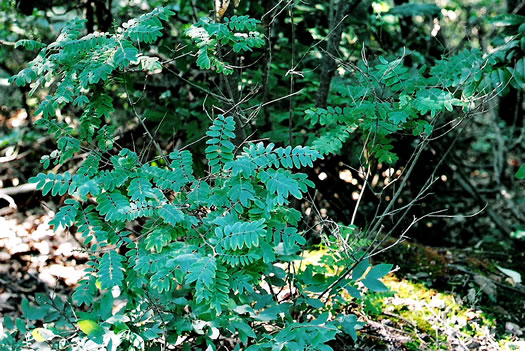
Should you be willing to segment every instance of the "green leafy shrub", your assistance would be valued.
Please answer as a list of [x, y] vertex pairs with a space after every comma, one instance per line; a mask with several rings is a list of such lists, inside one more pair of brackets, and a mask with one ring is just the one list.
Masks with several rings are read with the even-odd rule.
[[[46, 84], [54, 84], [54, 91], [43, 100], [38, 110], [43, 115], [38, 123], [57, 139], [58, 149], [41, 159], [44, 167], [65, 164], [80, 151], [86, 152], [84, 160], [73, 172], [39, 174], [30, 180], [45, 194], [69, 196], [52, 221], [56, 228], [76, 228], [90, 257], [88, 272], [68, 301], [38, 293], [34, 302], [23, 300], [22, 307], [27, 323], [20, 319], [15, 324], [19, 332], [32, 335], [21, 340], [15, 338], [15, 331], [7, 333], [0, 346], [17, 349], [24, 347], [81, 350], [101, 346], [107, 349], [138, 350], [162, 349], [167, 345], [180, 345], [184, 348], [214, 350], [226, 340], [234, 340], [236, 350], [331, 350], [327, 343], [342, 331], [355, 339], [362, 324], [355, 315], [339, 313], [350, 297], [360, 299], [362, 285], [374, 292], [387, 289], [379, 280], [390, 271], [392, 265], [371, 266], [363, 248], [355, 251], [349, 249], [355, 242], [355, 227], [346, 227], [328, 241], [323, 264], [300, 264], [302, 247], [307, 242], [298, 228], [302, 214], [291, 206], [289, 198], [301, 199], [314, 184], [295, 170], [312, 165], [323, 156], [315, 149], [305, 146], [276, 147], [271, 143], [234, 144], [237, 128], [233, 117], [218, 115], [206, 132], [207, 176], [198, 176], [191, 150], [176, 149], [166, 156], [160, 149], [157, 158], [144, 162], [137, 153], [126, 148], [117, 149], [111, 115], [114, 109], [112, 99], [105, 89], [109, 81], [117, 81], [132, 67], [149, 72], [163, 68], [157, 59], [141, 54], [139, 45], [151, 43], [162, 35], [163, 23], [174, 13], [161, 7], [151, 12], [129, 21], [113, 33], [96, 33], [82, 36], [82, 20], [72, 21], [65, 26], [56, 42], [44, 47], [28, 67], [10, 79], [18, 85], [33, 83], [33, 91]], [[244, 17], [233, 17], [222, 24], [203, 19], [187, 32], [197, 43], [200, 52], [197, 64], [209, 69], [201, 55], [211, 56], [215, 49], [213, 40], [233, 46], [235, 52], [262, 46], [259, 35], [254, 32], [257, 21]], [[57, 111], [69, 103], [83, 110], [78, 121], [69, 124], [60, 119]], [[327, 263], [349, 268], [343, 272], [327, 269]], [[250, 30], [248, 37], [235, 35], [230, 30]], [[212, 61], [219, 72], [228, 73], [226, 67]], [[9, 330], [16, 328], [7, 316], [5, 324]], [[214, 39], [198, 39], [203, 30]]]
[[[165, 349], [167, 345], [184, 349], [216, 350], [225, 345], [236, 350], [330, 350], [335, 336], [343, 332], [355, 340], [362, 323], [355, 314], [342, 313], [350, 300], [361, 301], [369, 313], [377, 312], [376, 295], [366, 297], [364, 291], [381, 294], [388, 290], [380, 280], [393, 268], [387, 264], [372, 265], [369, 256], [377, 251], [382, 220], [397, 212], [408, 211], [411, 205], [391, 208], [406, 183], [405, 177], [381, 215], [379, 206], [371, 222], [363, 231], [353, 224], [359, 201], [349, 227], [324, 220], [320, 256], [312, 260], [306, 246], [301, 212], [294, 207], [295, 200], [302, 200], [314, 184], [300, 170], [339, 150], [356, 135], [367, 151], [366, 158], [393, 165], [398, 159], [393, 143], [401, 134], [412, 135], [427, 143], [438, 126], [438, 116], [456, 109], [472, 111], [491, 94], [500, 94], [507, 83], [520, 87], [523, 70], [520, 58], [513, 69], [500, 68], [501, 52], [485, 57], [480, 50], [465, 50], [437, 61], [430, 67], [405, 67], [403, 58], [388, 59], [381, 57], [374, 66], [364, 58], [356, 65], [344, 65], [347, 74], [333, 83], [336, 94], [327, 108], [311, 107], [305, 114], [310, 126], [302, 138], [310, 140], [311, 146], [277, 146], [271, 142], [237, 142], [242, 127], [231, 111], [204, 120], [205, 135], [193, 135], [205, 148], [178, 145], [165, 153], [133, 106], [126, 77], [137, 72], [151, 76], [167, 67], [159, 57], [145, 54], [148, 47], [163, 36], [165, 23], [175, 16], [172, 11], [161, 7], [116, 27], [114, 33], [100, 32], [83, 35], [84, 20], [68, 21], [57, 40], [47, 46], [28, 39], [15, 44], [32, 50], [41, 49], [35, 60], [9, 80], [17, 86], [32, 85], [31, 94], [42, 88], [49, 92], [36, 111], [43, 116], [36, 123], [55, 137], [58, 148], [40, 159], [44, 169], [54, 168], [30, 179], [44, 195], [68, 196], [50, 223], [57, 228], [68, 228], [79, 234], [90, 257], [88, 270], [69, 300], [42, 294], [21, 304], [25, 320], [3, 320], [7, 331], [0, 344], [4, 349], [43, 348], [74, 350], [97, 348], [132, 350]], [[220, 22], [203, 17], [184, 32], [194, 46], [197, 67], [231, 75], [234, 67], [224, 60], [225, 52], [244, 53], [266, 45], [258, 27], [259, 21], [247, 16], [233, 16]], [[157, 150], [153, 158], [122, 146], [117, 139], [120, 127], [113, 116], [119, 103], [134, 114]], [[405, 16], [414, 11], [434, 13], [434, 8], [399, 7], [396, 16]], [[289, 140], [290, 124], [264, 133]], [[268, 121], [293, 120], [293, 112], [272, 114]], [[66, 107], [80, 118], [65, 118], [59, 112]], [[55, 173], [63, 165], [71, 166], [69, 171]], [[82, 151], [82, 163], [71, 164]], [[114, 94], [119, 87], [125, 88], [125, 94]], [[123, 95], [128, 101], [117, 101]]]

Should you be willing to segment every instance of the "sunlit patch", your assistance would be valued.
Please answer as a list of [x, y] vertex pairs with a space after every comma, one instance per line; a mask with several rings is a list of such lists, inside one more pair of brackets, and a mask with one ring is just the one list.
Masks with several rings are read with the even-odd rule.
[[[87, 259], [89, 254], [78, 251], [79, 245], [74, 242], [64, 242], [58, 245], [57, 240], [60, 242], [63, 238], [63, 233], [59, 232], [62, 235], [57, 235], [48, 223], [52, 217], [49, 215], [41, 215], [37, 216], [29, 216], [21, 223], [15, 218], [0, 217], [0, 251], [6, 255], [2, 256], [2, 260], [8, 260], [13, 256], [17, 254], [22, 254], [23, 260], [28, 263], [29, 269], [33, 271], [38, 278], [50, 287], [56, 287], [58, 281], [62, 280], [66, 285], [73, 286], [85, 275], [84, 269], [85, 265], [76, 263], [77, 258]], [[63, 257], [70, 257], [74, 258], [66, 261]], [[35, 251], [39, 254], [28, 254]], [[56, 262], [56, 264], [49, 265], [50, 262]], [[54, 249], [57, 245], [59, 249]]]
[[[327, 248], [312, 250], [308, 250], [304, 251], [301, 255], [302, 259], [294, 262], [294, 265], [297, 270], [305, 270], [309, 266], [314, 266], [323, 267], [326, 269], [327, 275], [331, 276], [342, 270], [344, 268], [341, 266], [327, 265], [324, 260], [329, 256], [333, 256]], [[287, 267], [283, 267], [283, 269], [288, 269]]]
[[58, 264], [55, 264], [42, 268], [40, 273], [39, 278], [45, 282], [50, 286], [56, 286], [56, 279], [62, 279], [67, 285], [72, 286], [78, 283], [86, 274], [83, 269], [77, 268], [79, 267], [65, 266]]
[[323, 180], [327, 179], [327, 174], [325, 172], [321, 172], [318, 176], [319, 180], [323, 181]]
[[351, 171], [348, 169], [346, 169], [340, 172], [339, 173], [339, 178], [347, 183], [349, 183], [352, 181], [353, 177]]
[[431, 32], [431, 36], [436, 37], [441, 28], [440, 24], [438, 19], [434, 19], [433, 26], [433, 28]]
[[452, 21], [456, 21], [457, 17], [458, 17], [456, 12], [453, 10], [442, 9], [441, 13], [442, 11], [443, 16], [447, 17]]
[[425, 339], [429, 337], [434, 349], [450, 349], [449, 345], [479, 345], [476, 349], [505, 350], [521, 350], [520, 346], [525, 346], [525, 342], [517, 337], [508, 337], [498, 340], [494, 337], [495, 321], [480, 310], [474, 309], [464, 305], [459, 297], [427, 288], [423, 284], [399, 279], [392, 274], [384, 278], [384, 282], [393, 292], [389, 295], [380, 295], [376, 298], [367, 295], [365, 299], [371, 304], [375, 312], [387, 316], [397, 329], [402, 329], [406, 335], [411, 335], [411, 339], [406, 345], [410, 344], [410, 349], [423, 349], [426, 343]]
[[395, 171], [394, 168], [389, 168], [383, 172], [382, 173], [383, 177], [391, 177], [393, 176]]
[[28, 115], [25, 109], [20, 109], [13, 113], [11, 117], [8, 119], [7, 123], [8, 127], [12, 128], [16, 128], [21, 126], [23, 125], [25, 120], [27, 119]]
[[388, 12], [390, 9], [390, 5], [385, 1], [374, 1], [372, 4], [372, 8], [374, 12], [375, 13], [379, 14], [381, 13]]
[[378, 184], [379, 180], [379, 175], [377, 174], [375, 174], [371, 182], [371, 186], [374, 187]]

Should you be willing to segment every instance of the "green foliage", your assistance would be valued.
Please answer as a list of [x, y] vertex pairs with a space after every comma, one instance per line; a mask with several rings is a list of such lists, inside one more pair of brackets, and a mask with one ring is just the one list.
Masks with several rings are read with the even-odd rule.
[[46, 45], [34, 40], [22, 39], [20, 40], [18, 40], [15, 44], [15, 48], [23, 47], [29, 50], [33, 50], [40, 49]]
[[[92, 262], [92, 275], [83, 280], [73, 296], [75, 304], [93, 306], [92, 315], [103, 301], [97, 296], [118, 286], [122, 298], [128, 301], [119, 318], [138, 313], [148, 303], [143, 293], [154, 294], [166, 311], [151, 315], [152, 321], [167, 328], [175, 316], [192, 319], [196, 329], [202, 321], [211, 320], [221, 335], [230, 336], [237, 330], [242, 333], [241, 340], [252, 349], [267, 350], [278, 341], [289, 351], [307, 347], [318, 350], [328, 350], [326, 343], [343, 329], [354, 336], [359, 325], [345, 317], [326, 321], [327, 312], [311, 322], [292, 322], [292, 307], [289, 303], [276, 301], [262, 289], [263, 280], [273, 272], [278, 272], [269, 284], [283, 287], [288, 283], [299, 284], [306, 277], [279, 269], [280, 262], [296, 259], [304, 240], [293, 225], [298, 221], [283, 222], [289, 195], [300, 198], [311, 184], [304, 174], [292, 173], [289, 169], [302, 167], [322, 156], [308, 147], [276, 148], [272, 145], [248, 144], [242, 153], [233, 158], [233, 148], [223, 142], [234, 137], [234, 119], [219, 116], [209, 129], [209, 145], [219, 145], [229, 152], [218, 153], [213, 149], [207, 151], [212, 176], [203, 181], [194, 179], [190, 151], [174, 151], [170, 155], [174, 169], [162, 169], [172, 175], [162, 179], [157, 167], [141, 165], [135, 153], [125, 149], [112, 158], [113, 170], [84, 173], [84, 181], [93, 180], [101, 186], [96, 207], [83, 201], [67, 201], [54, 220], [54, 225], [69, 226], [75, 224], [93, 250], [104, 246], [99, 258]], [[39, 189], [66, 189], [71, 176], [39, 175], [34, 179]], [[150, 221], [143, 228], [144, 239], [135, 242], [124, 227], [140, 216]], [[254, 341], [262, 331], [255, 321], [275, 322], [283, 328], [278, 334]], [[149, 337], [153, 326], [135, 324], [141, 339], [155, 342], [157, 337]], [[171, 301], [191, 296], [185, 303], [191, 307], [191, 316]], [[171, 178], [176, 173], [180, 181], [175, 194], [173, 183], [161, 188], [162, 180]], [[311, 305], [305, 284], [304, 303], [294, 308], [306, 309]], [[100, 329], [115, 330], [116, 326], [100, 318]], [[381, 269], [381, 274], [375, 274], [376, 266], [369, 275], [374, 282], [389, 269]], [[258, 296], [266, 297], [253, 308], [247, 304]], [[168, 332], [175, 336], [182, 335], [182, 330], [175, 328]], [[175, 198], [168, 201], [164, 191], [171, 191]], [[201, 209], [213, 203], [213, 207], [200, 216]], [[126, 256], [118, 252], [117, 247], [127, 247]], [[47, 322], [59, 323], [59, 315]], [[247, 171], [238, 164], [250, 163]], [[213, 339], [206, 339], [207, 345], [213, 345]], [[231, 329], [231, 320], [235, 321], [235, 330]], [[219, 156], [220, 162], [211, 162]], [[103, 339], [91, 338], [99, 343]], [[241, 310], [249, 312], [245, 317]], [[278, 316], [285, 313], [284, 320]]]
[[263, 47], [265, 42], [260, 33], [256, 31], [256, 26], [260, 21], [254, 19], [247, 16], [233, 16], [230, 18], [224, 17], [224, 23], [215, 22], [208, 18], [203, 18], [186, 30], [185, 34], [191, 38], [198, 50], [196, 64], [203, 69], [216, 69], [218, 73], [228, 74], [232, 74], [233, 70], [229, 63], [224, 61], [220, 52], [221, 47], [230, 46], [235, 53], [240, 53], [250, 51], [254, 48], [258, 48]]
[[[160, 6], [148, 14], [132, 20], [117, 29], [116, 34], [102, 33], [97, 32], [82, 36], [84, 20], [74, 20], [67, 23], [62, 30], [58, 39], [53, 43], [43, 48], [35, 59], [29, 63], [29, 67], [9, 79], [19, 85], [26, 85], [33, 82], [32, 92], [47, 84], [54, 84], [55, 90], [54, 95], [48, 95], [35, 113], [42, 113], [44, 118], [38, 123], [47, 128], [53, 133], [59, 133], [62, 137], [58, 138], [59, 162], [64, 163], [80, 150], [80, 141], [71, 135], [72, 131], [62, 128], [53, 118], [59, 108], [71, 103], [78, 106], [85, 106], [84, 112], [80, 118], [79, 137], [91, 141], [99, 127], [109, 120], [114, 109], [112, 99], [105, 90], [105, 84], [116, 71], [125, 71], [131, 66], [146, 62], [148, 56], [140, 56], [137, 46], [143, 43], [150, 43], [160, 37], [163, 28], [161, 20], [166, 21], [175, 13]], [[108, 132], [113, 132], [112, 126], [101, 130], [98, 139], [102, 151], [107, 150], [110, 145]]]
[[383, 277], [389, 273], [392, 268], [392, 264], [380, 264], [371, 268], [366, 275], [362, 282], [367, 288], [373, 292], [383, 292], [388, 290], [386, 287], [379, 279]]
[[[75, 226], [91, 256], [86, 276], [80, 283], [67, 306], [61, 301], [61, 309], [45, 300], [37, 300], [35, 305], [24, 304], [24, 312], [29, 320], [44, 319], [45, 330], [61, 336], [47, 341], [56, 346], [66, 337], [72, 348], [81, 349], [90, 342], [108, 347], [151, 349], [161, 344], [165, 338], [172, 340], [189, 335], [188, 346], [215, 349], [220, 338], [236, 338], [247, 350], [273, 350], [277, 344], [281, 350], [331, 350], [327, 343], [342, 331], [355, 339], [361, 324], [354, 315], [339, 315], [340, 305], [324, 305], [321, 291], [330, 290], [329, 299], [341, 300], [348, 284], [357, 285], [357, 279], [343, 279], [344, 284], [332, 286], [337, 276], [326, 275], [321, 281], [314, 279], [312, 267], [300, 272], [281, 268], [300, 259], [306, 240], [297, 228], [301, 217], [298, 211], [290, 207], [290, 196], [300, 200], [313, 184], [299, 169], [312, 166], [323, 155], [314, 148], [299, 146], [277, 147], [272, 143], [244, 143], [242, 152], [236, 152], [236, 123], [232, 116], [219, 115], [207, 130], [205, 156], [209, 173], [198, 178], [191, 150], [173, 150], [166, 159], [143, 162], [141, 156], [127, 148], [116, 150], [115, 126], [110, 123], [116, 105], [107, 89], [108, 82], [115, 80], [132, 66], [148, 71], [154, 67], [144, 63], [138, 44], [151, 43], [161, 36], [163, 24], [173, 13], [160, 8], [118, 27], [116, 34], [100, 33], [81, 36], [82, 21], [72, 21], [66, 25], [57, 41], [45, 47], [25, 72], [13, 78], [16, 84], [34, 83], [35, 88], [54, 81], [56, 94], [47, 96], [37, 110], [43, 117], [39, 124], [56, 137], [59, 148], [41, 161], [46, 166], [64, 164], [84, 148], [89, 151], [74, 173], [41, 173], [30, 179], [43, 194], [70, 195], [51, 222], [57, 229]], [[235, 52], [249, 51], [264, 44], [256, 29], [257, 21], [241, 15], [216, 23], [203, 19], [186, 32], [195, 40], [198, 49], [210, 56], [218, 53], [220, 45], [230, 45]], [[58, 120], [57, 111], [69, 104], [82, 110], [76, 129]], [[376, 290], [389, 267], [375, 266], [363, 281]], [[277, 296], [274, 290], [288, 286], [296, 286], [294, 304]], [[264, 324], [270, 323], [278, 331], [271, 335], [266, 332]], [[126, 303], [113, 314], [116, 298]], [[335, 244], [325, 256], [328, 261], [336, 248]], [[357, 263], [352, 257], [345, 257], [347, 264]], [[206, 32], [206, 41], [194, 35]], [[298, 313], [314, 317], [297, 319]], [[89, 312], [80, 312], [83, 305]]]
[[489, 57], [489, 61], [491, 65], [488, 70], [490, 72], [486, 76], [484, 82], [487, 86], [496, 91], [498, 95], [503, 96], [509, 93], [511, 87], [519, 90], [524, 88], [525, 72], [523, 54], [525, 51], [525, 16], [507, 13], [496, 16], [489, 19], [490, 24], [504, 29], [493, 41], [495, 48], [494, 52]]
[[[155, 46], [155, 55], [144, 55], [149, 47], [163, 36], [165, 26], [175, 14], [169, 9], [159, 7], [107, 32], [84, 34], [85, 20], [67, 21], [56, 41], [48, 45], [25, 39], [16, 44], [30, 50], [42, 49], [34, 60], [9, 80], [17, 86], [31, 85], [31, 94], [42, 88], [50, 90], [35, 112], [43, 116], [36, 123], [56, 139], [59, 148], [41, 158], [44, 169], [53, 168], [30, 179], [44, 195], [69, 196], [50, 223], [57, 228], [75, 228], [91, 258], [84, 278], [68, 301], [39, 298], [33, 303], [25, 302], [21, 305], [28, 323], [24, 335], [41, 326], [58, 336], [45, 341], [56, 350], [64, 345], [79, 350], [100, 347], [128, 350], [156, 350], [183, 340], [186, 349], [215, 350], [226, 341], [234, 340], [237, 350], [332, 350], [329, 344], [341, 332], [356, 340], [362, 323], [356, 314], [343, 314], [350, 302], [366, 301], [366, 292], [384, 292], [386, 288], [381, 279], [390, 272], [392, 265], [371, 263], [367, 255], [370, 241], [354, 238], [358, 227], [340, 227], [323, 242], [320, 260], [308, 262], [304, 224], [292, 199], [302, 199], [315, 186], [300, 170], [333, 153], [339, 153], [346, 143], [360, 139], [368, 159], [391, 164], [398, 159], [393, 144], [398, 136], [407, 133], [424, 139], [432, 134], [439, 115], [473, 107], [480, 94], [503, 91], [508, 84], [523, 85], [525, 61], [519, 57], [512, 68], [498, 66], [499, 55], [486, 57], [478, 50], [465, 50], [437, 61], [431, 66], [405, 66], [403, 58], [387, 59], [382, 57], [372, 65], [363, 59], [348, 74], [331, 83], [336, 93], [326, 108], [312, 107], [304, 113], [310, 127], [293, 113], [268, 113], [270, 120], [298, 122], [299, 138], [309, 139], [311, 146], [277, 146], [269, 140], [237, 144], [240, 129], [255, 126], [233, 106], [212, 106], [223, 112], [211, 121], [186, 107], [172, 111], [177, 124], [183, 116], [197, 120], [186, 131], [175, 131], [169, 152], [132, 151], [122, 147], [129, 121], [124, 125], [115, 124], [117, 115], [136, 116], [143, 122], [157, 122], [152, 116], [163, 115], [146, 103], [143, 121], [133, 99], [140, 98], [128, 79], [140, 75], [155, 81], [154, 73], [176, 63], [163, 58], [169, 47]], [[224, 60], [230, 50], [243, 55], [266, 44], [258, 30], [259, 21], [247, 16], [233, 16], [220, 22], [204, 17], [185, 31], [199, 68], [232, 75], [234, 67]], [[414, 3], [396, 7], [389, 12], [397, 17], [438, 14], [437, 7]], [[180, 148], [181, 135], [192, 135], [197, 142]], [[207, 93], [215, 80], [205, 87], [185, 80], [188, 85]], [[279, 74], [286, 77], [289, 64], [274, 64]], [[176, 96], [180, 100], [193, 100], [194, 93], [189, 90]], [[32, 338], [21, 341], [26, 349], [39, 347]], [[311, 102], [312, 87], [296, 97]], [[248, 80], [265, 81], [258, 72], [254, 77], [242, 77], [241, 86]], [[73, 164], [72, 171], [55, 174], [60, 167]], [[159, 99], [177, 94], [168, 88]], [[194, 101], [193, 106], [211, 107], [206, 102]], [[83, 158], [79, 165], [72, 161], [73, 157]], [[26, 328], [22, 322], [10, 327]], [[277, 45], [287, 45], [280, 37]]]
[[452, 111], [459, 107], [467, 110], [476, 106], [475, 102], [480, 94], [487, 93], [493, 88], [505, 86], [507, 78], [503, 72], [499, 73], [492, 71], [490, 66], [479, 50], [465, 50], [456, 55], [439, 60], [429, 70], [424, 66], [416, 70], [404, 66], [402, 58], [389, 61], [381, 56], [378, 64], [372, 67], [365, 62], [360, 63], [353, 75], [336, 83], [336, 91], [340, 97], [336, 100], [345, 101], [345, 105], [331, 106], [324, 108], [312, 108], [306, 111], [305, 118], [314, 126], [318, 125], [323, 126], [320, 136], [313, 139], [312, 146], [324, 155], [338, 152], [351, 135], [358, 135], [369, 152], [368, 157], [389, 164], [395, 163], [399, 157], [393, 151], [392, 143], [397, 135], [404, 132], [423, 137], [431, 135], [437, 118], [441, 114]]
[[233, 160], [233, 152], [235, 148], [234, 144], [229, 140], [236, 137], [234, 133], [235, 128], [235, 123], [233, 117], [225, 117], [220, 114], [206, 134], [210, 139], [207, 140], [206, 144], [210, 145], [206, 148], [206, 157], [208, 160], [208, 164], [211, 168], [211, 172], [214, 173], [220, 170], [226, 162]]
[[42, 193], [45, 195], [51, 192], [52, 196], [58, 195], [62, 196], [69, 190], [72, 178], [70, 171], [63, 174], [56, 175], [51, 173], [46, 175], [46, 174], [41, 173], [34, 177], [30, 179], [30, 182], [36, 183], [37, 190], [42, 190]]
[[525, 179], [525, 165], [521, 165], [517, 172], [516, 171], [515, 178], [521, 180]]
[[406, 17], [419, 16], [417, 15], [424, 16], [434, 16], [439, 15], [441, 11], [440, 7], [433, 4], [411, 3], [404, 3], [394, 7], [387, 13], [395, 16]]
[[98, 269], [99, 269], [98, 276], [99, 276], [100, 286], [101, 289], [110, 289], [116, 286], [122, 286], [122, 282], [124, 278], [122, 270], [122, 261], [125, 259], [114, 250], [110, 250], [103, 255], [100, 261]]

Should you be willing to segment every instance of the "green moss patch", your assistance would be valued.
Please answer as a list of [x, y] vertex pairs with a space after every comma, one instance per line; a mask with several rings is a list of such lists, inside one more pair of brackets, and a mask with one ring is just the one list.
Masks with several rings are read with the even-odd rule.
[[513, 350], [518, 350], [525, 345], [525, 341], [515, 336], [508, 335], [498, 336], [496, 329], [497, 321], [491, 316], [478, 309], [467, 306], [455, 295], [441, 292], [427, 287], [423, 284], [404, 279], [400, 280], [393, 276], [389, 276], [383, 281], [392, 291], [388, 293], [370, 294], [365, 298], [364, 309], [370, 319], [380, 323], [371, 323], [371, 329], [376, 330], [382, 329], [381, 333], [392, 331], [392, 340], [402, 341], [403, 348], [410, 350], [454, 350], [458, 349]]

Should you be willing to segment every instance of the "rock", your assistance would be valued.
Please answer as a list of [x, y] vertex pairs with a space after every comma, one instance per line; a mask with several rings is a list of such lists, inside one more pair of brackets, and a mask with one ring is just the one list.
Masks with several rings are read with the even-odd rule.
[[488, 295], [488, 297], [494, 301], [496, 300], [497, 293], [497, 289], [495, 284], [493, 281], [486, 277], [482, 275], [474, 275], [474, 281], [479, 285], [481, 290], [486, 294]]
[[520, 327], [516, 324], [511, 322], [506, 322], [505, 325], [505, 330], [510, 333], [517, 336], [521, 336], [523, 333], [523, 332]]

